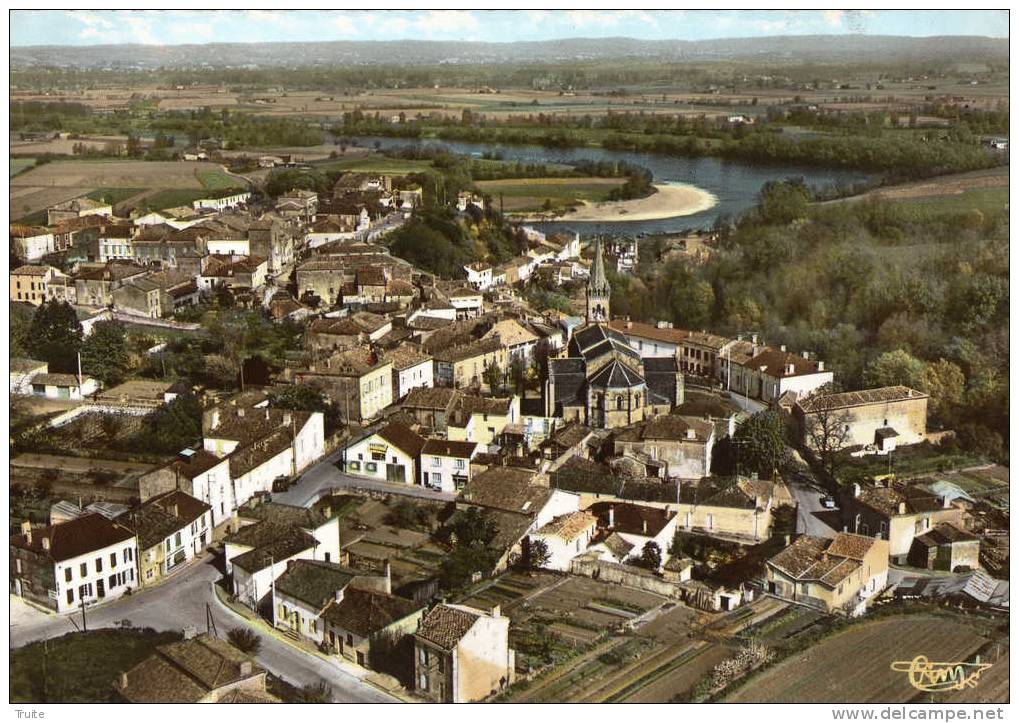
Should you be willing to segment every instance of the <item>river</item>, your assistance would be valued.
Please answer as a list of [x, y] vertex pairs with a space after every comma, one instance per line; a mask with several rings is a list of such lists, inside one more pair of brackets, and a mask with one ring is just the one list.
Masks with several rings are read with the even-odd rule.
[[377, 142], [381, 149], [415, 146], [443, 146], [454, 154], [480, 156], [486, 153], [498, 153], [502, 160], [527, 162], [572, 164], [582, 160], [599, 161], [624, 161], [646, 167], [653, 173], [656, 182], [679, 182], [691, 184], [712, 193], [717, 199], [717, 205], [706, 211], [691, 215], [651, 221], [607, 222], [563, 222], [531, 224], [544, 230], [571, 228], [585, 234], [633, 235], [676, 232], [689, 229], [710, 227], [720, 214], [738, 215], [755, 204], [758, 192], [767, 181], [801, 176], [809, 186], [821, 188], [837, 183], [850, 184], [868, 180], [874, 176], [863, 172], [784, 165], [753, 165], [711, 157], [691, 158], [593, 148], [553, 149], [535, 145], [506, 145], [418, 139], [362, 137], [355, 140], [359, 145], [374, 147]]

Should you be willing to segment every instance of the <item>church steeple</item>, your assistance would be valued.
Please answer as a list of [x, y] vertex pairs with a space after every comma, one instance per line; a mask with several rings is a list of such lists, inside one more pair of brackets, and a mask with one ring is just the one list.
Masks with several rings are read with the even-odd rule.
[[587, 323], [606, 322], [610, 321], [610, 308], [609, 303], [611, 291], [605, 272], [601, 243], [600, 239], [596, 239], [594, 259], [590, 276], [587, 286]]

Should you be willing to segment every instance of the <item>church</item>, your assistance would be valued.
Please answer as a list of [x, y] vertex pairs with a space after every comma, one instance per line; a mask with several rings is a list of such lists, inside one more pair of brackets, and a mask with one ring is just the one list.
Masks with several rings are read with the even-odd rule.
[[623, 335], [609, 328], [611, 290], [605, 272], [601, 243], [596, 241], [595, 256], [586, 294], [586, 324], [574, 332], [561, 356], [548, 360], [548, 375], [543, 392], [546, 415], [560, 417], [567, 421], [577, 421], [592, 428], [609, 429], [628, 426], [669, 412], [684, 401], [683, 378], [676, 358], [642, 358]]

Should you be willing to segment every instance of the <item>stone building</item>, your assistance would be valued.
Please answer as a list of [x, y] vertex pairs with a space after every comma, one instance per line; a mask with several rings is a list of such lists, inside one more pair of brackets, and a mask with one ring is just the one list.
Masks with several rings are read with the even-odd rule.
[[837, 424], [845, 427], [841, 433], [833, 429], [844, 447], [874, 447], [879, 454], [891, 451], [896, 447], [920, 443], [926, 439], [928, 395], [904, 386], [893, 386], [833, 394], [818, 394], [794, 405], [794, 414], [805, 443], [815, 449], [815, 439]]

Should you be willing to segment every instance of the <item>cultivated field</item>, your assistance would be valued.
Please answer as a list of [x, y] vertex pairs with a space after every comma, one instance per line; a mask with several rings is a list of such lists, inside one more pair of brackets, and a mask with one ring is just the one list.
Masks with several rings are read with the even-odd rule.
[[538, 211], [547, 200], [557, 207], [572, 207], [585, 200], [596, 202], [604, 201], [612, 190], [622, 185], [624, 179], [588, 177], [576, 178], [539, 178], [481, 181], [476, 184], [483, 192], [492, 196], [494, 203], [498, 203], [502, 195], [504, 211]]
[[988, 642], [974, 628], [952, 619], [925, 615], [886, 619], [854, 626], [792, 656], [755, 677], [727, 698], [727, 702], [748, 703], [905, 703], [917, 697], [918, 691], [910, 685], [906, 674], [890, 670], [891, 662], [912, 660], [916, 655], [923, 655], [932, 661], [965, 661]]

